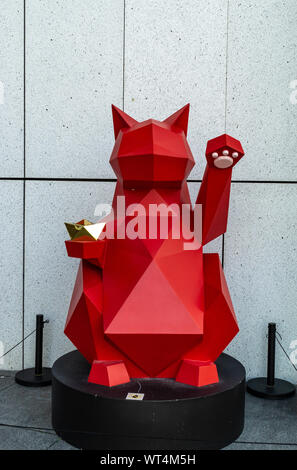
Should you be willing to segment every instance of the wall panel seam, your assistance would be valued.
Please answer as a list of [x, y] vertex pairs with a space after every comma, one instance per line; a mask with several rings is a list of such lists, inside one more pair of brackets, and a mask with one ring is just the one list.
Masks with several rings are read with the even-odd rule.
[[[49, 181], [74, 182], [117, 182], [116, 178], [65, 178], [43, 177], [25, 177], [27, 178], [19, 177], [0, 177], [0, 181]], [[234, 184], [286, 184], [290, 185], [293, 184], [297, 184], [297, 181], [272, 180], [232, 180], [231, 183]], [[190, 179], [186, 181], [189, 183], [201, 183], [202, 179]]]
[[122, 58], [123, 64], [123, 74], [122, 89], [123, 87], [122, 94], [122, 100], [123, 112], [125, 108], [125, 52], [126, 32], [126, 0], [123, 0], [123, 60]]
[[22, 338], [23, 341], [22, 346], [22, 369], [24, 369], [24, 360], [25, 350], [24, 346], [25, 328], [25, 240], [26, 232], [25, 234], [26, 212], [26, 198], [25, 200], [26, 192], [26, 0], [23, 0], [23, 170], [24, 174], [23, 185], [23, 257], [22, 262], [23, 266], [22, 281]]
[[225, 83], [225, 133], [227, 133], [227, 111], [228, 91], [228, 56], [229, 36], [229, 0], [227, 0], [226, 11], [226, 54]]

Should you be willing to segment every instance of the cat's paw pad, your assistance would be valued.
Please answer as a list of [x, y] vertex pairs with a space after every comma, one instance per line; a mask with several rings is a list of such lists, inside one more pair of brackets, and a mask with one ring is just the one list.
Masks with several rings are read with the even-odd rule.
[[239, 152], [232, 152], [230, 156], [230, 151], [226, 149], [219, 153], [214, 151], [211, 155], [214, 160], [214, 165], [216, 168], [223, 169], [231, 167], [235, 161], [239, 156]]

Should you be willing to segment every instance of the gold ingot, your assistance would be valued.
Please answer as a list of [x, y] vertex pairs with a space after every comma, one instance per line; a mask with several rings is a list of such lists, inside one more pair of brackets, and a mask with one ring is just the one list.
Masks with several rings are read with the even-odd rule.
[[66, 228], [70, 236], [71, 240], [88, 241], [97, 240], [105, 227], [105, 223], [99, 223], [93, 224], [87, 220], [83, 219], [77, 223], [65, 223]]
[[93, 225], [94, 224], [86, 219], [82, 219], [82, 220], [76, 223], [76, 225], [81, 225], [85, 226], [89, 225]]

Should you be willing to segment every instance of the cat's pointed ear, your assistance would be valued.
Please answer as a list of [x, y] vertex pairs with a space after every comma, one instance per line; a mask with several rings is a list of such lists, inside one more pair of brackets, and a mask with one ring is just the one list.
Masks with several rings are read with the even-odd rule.
[[116, 139], [121, 129], [125, 128], [129, 128], [137, 123], [137, 121], [132, 118], [127, 114], [118, 108], [116, 106], [112, 105], [112, 109], [113, 119], [114, 129], [115, 139]]
[[189, 103], [163, 121], [170, 125], [173, 125], [183, 130], [186, 136], [187, 136], [188, 121], [190, 104]]

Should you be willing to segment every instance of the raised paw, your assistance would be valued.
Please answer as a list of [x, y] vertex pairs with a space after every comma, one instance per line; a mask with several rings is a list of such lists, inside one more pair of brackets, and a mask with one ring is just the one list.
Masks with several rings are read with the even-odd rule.
[[232, 152], [232, 156], [229, 155], [229, 151], [230, 150], [226, 149], [222, 151], [222, 155], [220, 155], [216, 152], [212, 152], [212, 156], [214, 159], [214, 166], [218, 168], [227, 168], [233, 165], [233, 159], [240, 157], [238, 152]]
[[237, 140], [226, 134], [224, 134], [209, 141], [208, 142], [206, 152], [207, 161], [209, 165], [219, 169], [224, 169], [229, 168], [233, 166], [241, 159], [244, 154], [240, 141]]

